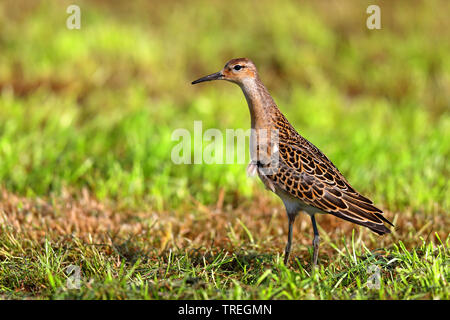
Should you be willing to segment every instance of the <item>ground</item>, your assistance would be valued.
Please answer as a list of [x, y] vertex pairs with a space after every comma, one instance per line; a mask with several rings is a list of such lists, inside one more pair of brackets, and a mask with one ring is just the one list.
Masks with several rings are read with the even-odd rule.
[[[256, 8], [252, 2], [171, 2], [164, 5], [147, 1], [127, 2], [80, 1], [82, 20], [81, 30], [66, 29], [68, 1], [4, 1], [0, 5], [0, 116], [0, 171], [0, 299], [15, 299], [439, 299], [449, 299], [450, 123], [450, 44], [442, 39], [449, 38], [448, 1], [437, 1], [381, 1], [382, 30], [368, 30], [365, 25], [367, 2], [282, 2], [258, 1]], [[288, 265], [282, 264], [288, 224], [282, 203], [257, 180], [246, 176], [246, 163], [226, 164], [177, 165], [171, 161], [171, 151], [177, 142], [171, 139], [174, 129], [185, 128], [192, 132], [194, 121], [202, 121], [203, 129], [248, 129], [251, 123], [244, 97], [238, 88], [223, 82], [192, 87], [190, 81], [221, 69], [227, 60], [246, 55], [256, 63], [262, 79], [289, 120], [301, 134], [320, 148], [358, 190], [375, 202], [395, 225], [390, 235], [378, 236], [369, 230], [325, 214], [317, 218], [321, 239], [318, 269], [311, 269], [312, 228], [308, 217], [303, 215], [295, 222], [292, 252]]]

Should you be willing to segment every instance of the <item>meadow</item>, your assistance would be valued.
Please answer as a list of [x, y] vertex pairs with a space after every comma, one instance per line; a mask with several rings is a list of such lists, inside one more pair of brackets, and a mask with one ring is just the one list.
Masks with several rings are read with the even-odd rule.
[[[72, 1], [6, 1], [0, 2], [0, 299], [450, 299], [450, 258], [450, 42], [449, 1], [377, 1], [381, 8], [382, 30], [368, 30], [366, 24], [368, 1], [242, 1], [114, 1], [80, 1], [81, 29], [66, 29], [67, 7]], [[174, 164], [171, 159], [173, 130], [182, 128], [193, 131], [194, 121], [202, 121], [204, 129], [249, 129], [250, 118], [244, 96], [238, 87], [222, 82], [191, 86], [191, 81], [221, 69], [228, 59], [245, 56], [255, 61], [263, 81], [293, 126], [327, 155], [356, 189], [372, 199], [395, 225], [392, 234], [380, 237], [363, 228], [327, 215], [317, 217], [322, 240], [317, 270], [311, 268], [312, 227], [307, 215], [296, 219], [291, 259], [287, 266], [282, 262], [288, 223], [282, 202], [263, 188], [261, 181], [246, 176], [246, 164]], [[80, 273], [80, 285], [73, 289], [68, 285], [74, 265]], [[376, 287], [370, 286], [374, 273], [378, 274]]]

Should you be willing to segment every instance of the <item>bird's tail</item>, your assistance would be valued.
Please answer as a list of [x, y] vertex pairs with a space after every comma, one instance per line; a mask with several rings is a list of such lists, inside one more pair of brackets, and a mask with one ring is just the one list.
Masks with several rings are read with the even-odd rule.
[[328, 212], [340, 218], [368, 228], [374, 232], [380, 235], [388, 233], [391, 233], [390, 229], [385, 226], [385, 222], [394, 227], [392, 223], [383, 216], [383, 211], [373, 205], [372, 201], [358, 194], [343, 194], [341, 199], [344, 204], [337, 210], [330, 212]]
[[364, 226], [368, 228], [372, 231], [380, 235], [391, 233], [390, 229], [385, 226], [384, 223], [377, 223], [367, 220], [364, 221], [350, 217], [347, 215], [340, 212], [329, 212], [332, 214], [340, 218], [351, 222], [360, 225]]

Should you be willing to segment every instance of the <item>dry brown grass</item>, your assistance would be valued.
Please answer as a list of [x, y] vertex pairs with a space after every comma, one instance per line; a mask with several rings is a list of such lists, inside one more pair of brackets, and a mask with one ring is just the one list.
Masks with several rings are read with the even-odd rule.
[[[248, 249], [262, 253], [282, 253], [287, 235], [287, 220], [283, 206], [268, 194], [259, 192], [252, 201], [245, 201], [237, 208], [223, 204], [221, 194], [216, 206], [205, 206], [193, 199], [191, 206], [181, 211], [163, 212], [116, 209], [113, 203], [101, 203], [86, 191], [79, 194], [72, 194], [65, 192], [62, 197], [36, 198], [32, 199], [18, 196], [3, 189], [1, 194], [0, 211], [0, 223], [5, 231], [20, 243], [20, 247], [42, 244], [46, 239], [52, 242], [70, 242], [77, 239], [90, 244], [116, 245], [115, 239], [126, 239], [132, 243], [132, 239], [139, 239], [146, 243], [146, 251], [160, 254], [170, 249], [186, 249], [195, 248], [208, 251], [225, 250], [232, 252]], [[330, 242], [338, 243], [343, 236], [351, 237], [352, 229], [356, 228], [356, 238], [364, 243], [371, 250], [388, 247], [399, 239], [408, 247], [421, 243], [420, 237], [433, 241], [436, 233], [443, 239], [447, 238], [448, 215], [429, 215], [408, 211], [395, 213], [387, 211], [386, 216], [393, 221], [396, 227], [392, 234], [380, 237], [366, 229], [341, 220], [330, 215], [322, 215], [318, 217], [322, 241], [321, 256], [331, 258], [337, 252], [330, 246]], [[293, 254], [306, 255], [312, 239], [312, 231], [309, 217], [300, 214], [295, 226]], [[243, 225], [248, 229], [250, 236], [246, 231]]]

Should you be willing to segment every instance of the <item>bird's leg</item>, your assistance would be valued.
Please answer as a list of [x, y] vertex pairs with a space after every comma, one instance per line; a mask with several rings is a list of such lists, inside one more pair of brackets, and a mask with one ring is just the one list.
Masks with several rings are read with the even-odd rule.
[[314, 214], [312, 214], [311, 217], [314, 233], [313, 246], [313, 265], [314, 267], [317, 266], [318, 255], [319, 251], [319, 245], [320, 241], [319, 234], [316, 223]]
[[291, 248], [292, 238], [293, 225], [296, 217], [296, 215], [290, 215], [288, 214], [289, 225], [288, 238], [287, 244], [285, 250], [284, 264], [286, 265], [287, 264]]

